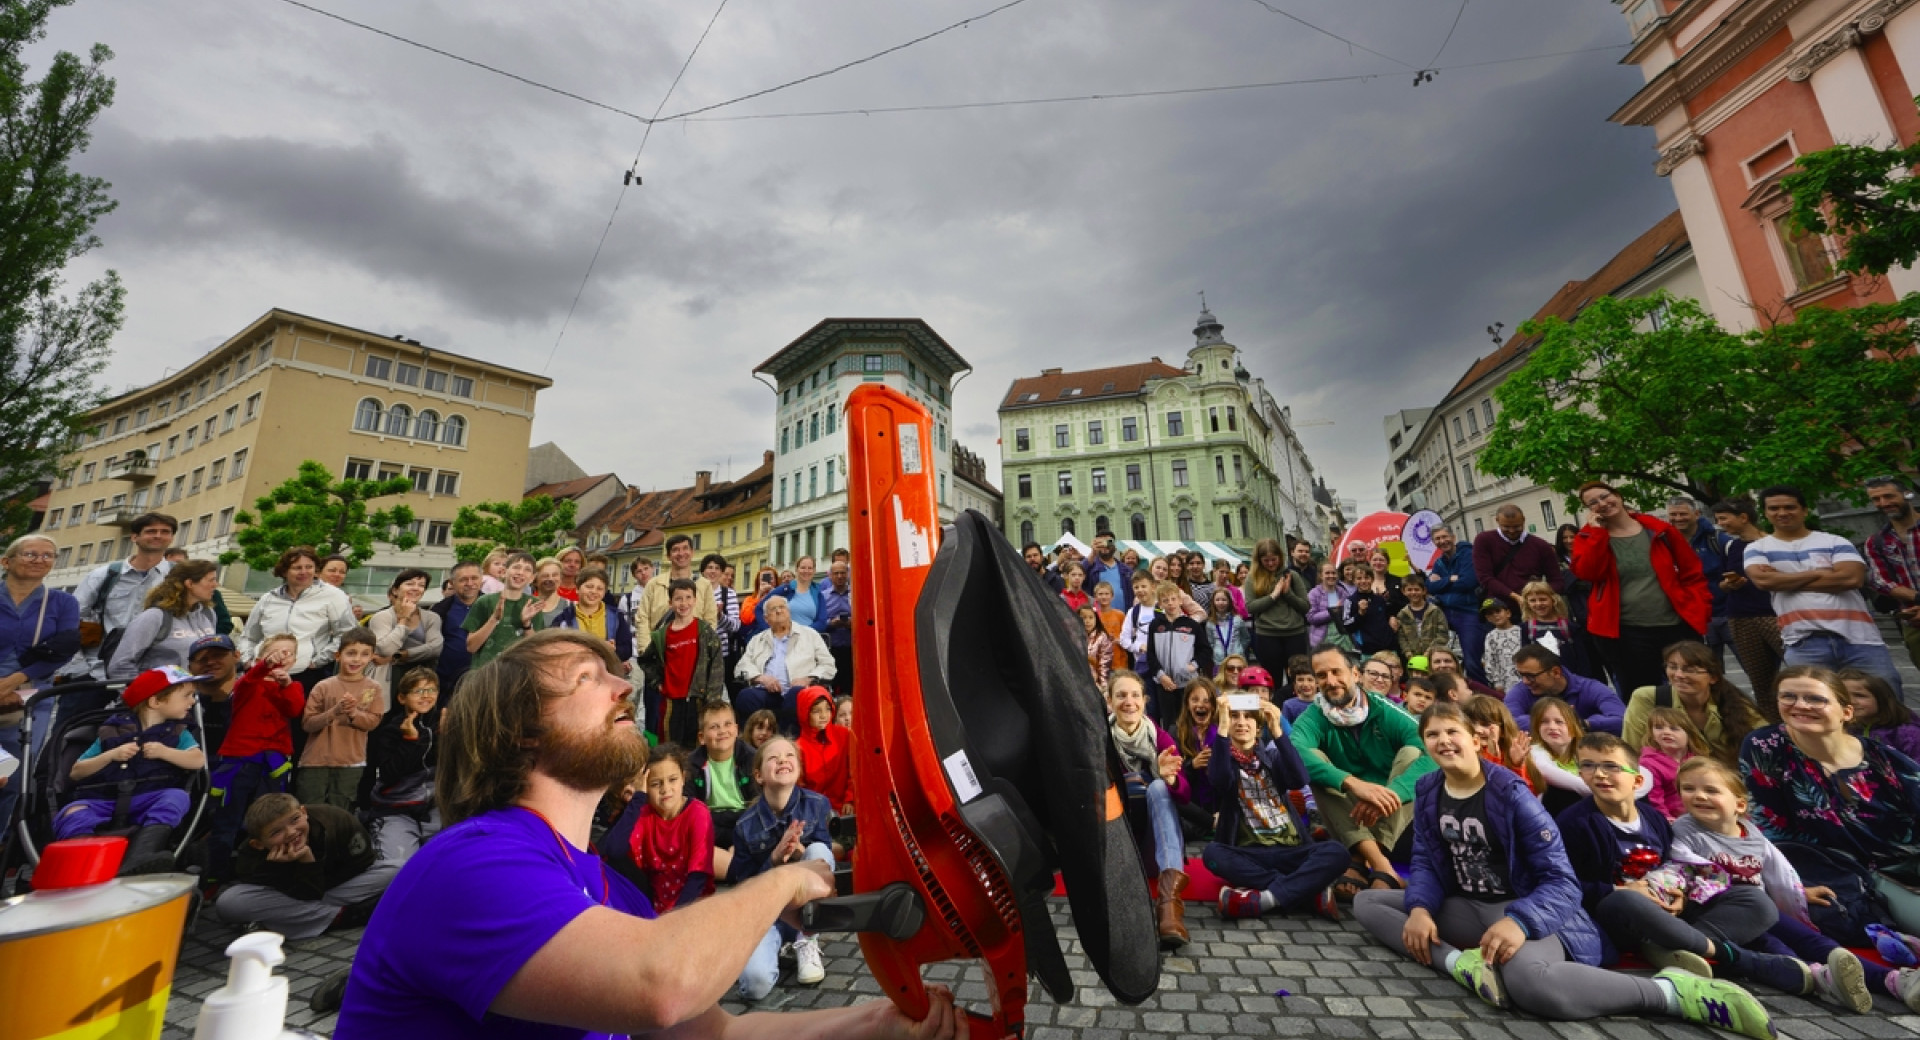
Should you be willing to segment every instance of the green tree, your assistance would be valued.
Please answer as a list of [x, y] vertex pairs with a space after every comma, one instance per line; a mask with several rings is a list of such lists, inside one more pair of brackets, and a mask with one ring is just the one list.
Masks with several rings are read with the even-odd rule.
[[533, 550], [554, 545], [571, 532], [575, 524], [576, 502], [566, 499], [556, 500], [546, 495], [536, 495], [516, 503], [497, 501], [460, 507], [451, 528], [451, 537], [468, 540], [455, 545], [456, 558], [464, 562], [479, 562], [494, 548], [503, 546]]
[[[1551, 319], [1525, 324], [1519, 335], [1539, 338], [1526, 362], [1494, 394], [1503, 406], [1475, 468], [1494, 477], [1522, 476], [1567, 495], [1586, 480], [1602, 479], [1621, 484], [1631, 500], [1650, 504], [1678, 491], [1706, 501], [1776, 483], [1795, 484], [1811, 495], [1859, 495], [1858, 480], [1880, 472], [1914, 472], [1917, 417], [1911, 404], [1920, 397], [1920, 357], [1915, 356], [1908, 324], [1920, 315], [1920, 294], [1899, 303], [1835, 311], [1805, 308], [1796, 320], [1739, 336], [1725, 332], [1693, 301], [1662, 296], [1635, 300], [1596, 299], [1573, 322]], [[1658, 312], [1660, 328], [1647, 331], [1648, 318]]]
[[84, 414], [104, 397], [95, 379], [107, 363], [110, 339], [124, 322], [124, 289], [112, 270], [69, 297], [61, 293], [65, 265], [100, 244], [93, 227], [113, 206], [106, 181], [75, 172], [67, 164], [88, 146], [92, 123], [114, 98], [115, 83], [103, 71], [113, 53], [97, 43], [85, 60], [65, 50], [54, 55], [42, 79], [30, 81], [23, 53], [44, 38], [50, 12], [72, 0], [5, 0], [0, 3], [0, 412], [7, 420], [0, 432], [0, 531], [19, 531], [30, 517], [29, 505], [43, 483], [58, 475], [60, 462], [85, 428]]
[[381, 480], [336, 480], [321, 463], [309, 459], [300, 465], [298, 474], [255, 501], [259, 516], [239, 512], [235, 517], [239, 550], [222, 554], [221, 564], [242, 560], [255, 569], [271, 569], [285, 550], [297, 546], [312, 546], [321, 557], [338, 553], [357, 567], [372, 556], [375, 541], [387, 543], [402, 551], [416, 547], [419, 541], [409, 530], [415, 518], [412, 509], [402, 504], [380, 511], [369, 511], [371, 500], [409, 493], [413, 486], [405, 476]]
[[1795, 171], [1781, 178], [1781, 187], [1792, 200], [1791, 221], [1800, 232], [1840, 236], [1846, 244], [1837, 266], [1848, 272], [1882, 275], [1891, 267], [1912, 265], [1920, 255], [1920, 181], [1909, 174], [1920, 162], [1920, 143], [1902, 147], [1883, 148], [1844, 144], [1799, 157]]

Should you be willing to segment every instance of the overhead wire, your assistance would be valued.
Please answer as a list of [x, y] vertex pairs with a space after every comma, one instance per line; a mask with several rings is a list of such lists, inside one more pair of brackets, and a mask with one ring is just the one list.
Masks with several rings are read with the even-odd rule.
[[1249, 0], [1274, 14], [1287, 19], [1315, 32], [1345, 44], [1349, 47], [1383, 58], [1408, 69], [1414, 69], [1412, 65], [1392, 56], [1365, 46], [1306, 20], [1265, 0]]
[[1444, 53], [1460, 23], [1470, 0], [1462, 0], [1456, 12], [1456, 15], [1449, 29], [1432, 59], [1426, 64], [1430, 68], [1435, 65]]

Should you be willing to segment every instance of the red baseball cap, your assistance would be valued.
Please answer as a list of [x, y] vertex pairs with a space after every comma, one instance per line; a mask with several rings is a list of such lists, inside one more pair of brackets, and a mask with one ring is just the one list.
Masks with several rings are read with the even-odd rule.
[[130, 681], [122, 694], [121, 700], [129, 707], [133, 707], [177, 685], [208, 680], [210, 676], [194, 674], [184, 669], [170, 665], [143, 672]]

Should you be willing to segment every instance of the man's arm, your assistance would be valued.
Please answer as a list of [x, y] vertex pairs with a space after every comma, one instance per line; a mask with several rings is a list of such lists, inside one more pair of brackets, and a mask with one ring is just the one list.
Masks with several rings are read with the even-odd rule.
[[1857, 590], [1864, 584], [1866, 577], [1866, 566], [1858, 561], [1843, 561], [1827, 567], [1792, 573], [1783, 573], [1766, 564], [1747, 563], [1747, 577], [1754, 585], [1767, 592], [1817, 591], [1822, 592], [1841, 592]]
[[102, 621], [101, 612], [102, 604], [97, 603], [98, 593], [107, 572], [104, 567], [90, 572], [73, 594], [79, 606], [79, 615], [82, 620], [97, 622]]

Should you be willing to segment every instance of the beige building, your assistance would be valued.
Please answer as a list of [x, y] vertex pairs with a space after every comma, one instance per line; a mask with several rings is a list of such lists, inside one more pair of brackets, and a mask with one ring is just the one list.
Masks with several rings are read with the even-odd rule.
[[[420, 547], [402, 553], [384, 545], [353, 577], [349, 592], [380, 595], [396, 569], [415, 565], [437, 572], [453, 564], [450, 528], [459, 506], [493, 500], [518, 501], [523, 489], [536, 396], [551, 379], [440, 351], [411, 340], [382, 336], [275, 308], [178, 373], [105, 402], [91, 413], [96, 425], [70, 460], [47, 502], [44, 531], [60, 545], [51, 584], [72, 589], [92, 567], [130, 553], [129, 521], [153, 509], [177, 516], [181, 526], [174, 544], [209, 560], [234, 547], [234, 516], [294, 474], [303, 460], [317, 460], [338, 478], [409, 477], [415, 490], [404, 498], [415, 514]], [[272, 587], [272, 577], [235, 563], [223, 575], [226, 587], [256, 592]]]

